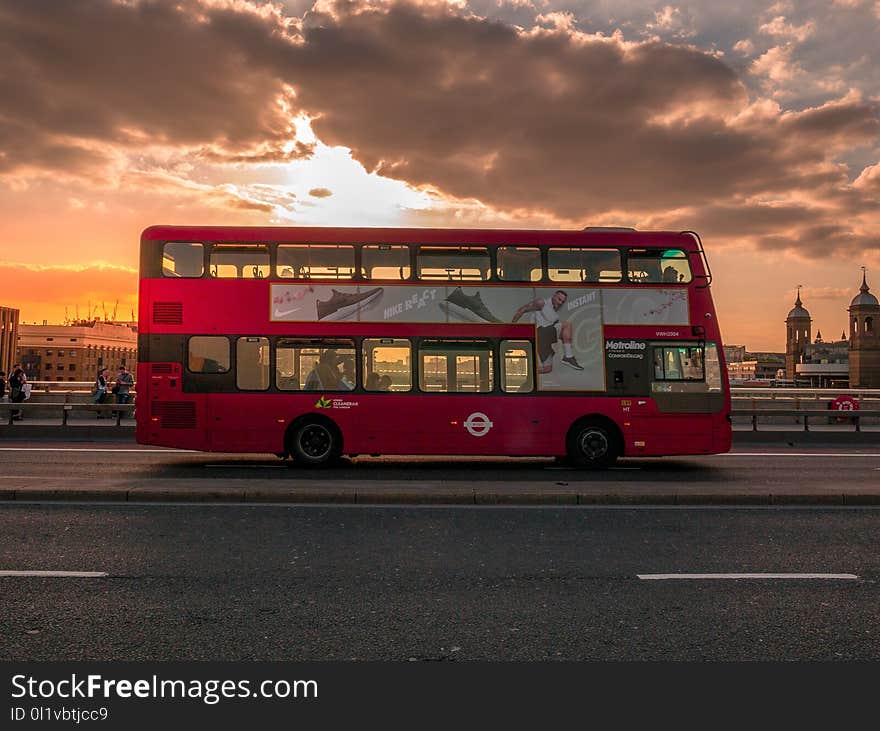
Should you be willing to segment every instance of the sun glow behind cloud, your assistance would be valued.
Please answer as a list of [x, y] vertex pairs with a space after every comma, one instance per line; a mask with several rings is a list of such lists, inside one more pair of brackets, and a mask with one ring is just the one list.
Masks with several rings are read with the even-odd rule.
[[[341, 226], [399, 226], [404, 210], [419, 210], [431, 207], [435, 202], [427, 192], [417, 190], [403, 182], [367, 172], [362, 164], [353, 159], [350, 149], [339, 146], [328, 146], [318, 142], [310, 159], [287, 164], [282, 185], [297, 197], [295, 211], [280, 212], [276, 210], [277, 222], [291, 224]], [[317, 196], [312, 193], [315, 189], [329, 191], [330, 195]]]

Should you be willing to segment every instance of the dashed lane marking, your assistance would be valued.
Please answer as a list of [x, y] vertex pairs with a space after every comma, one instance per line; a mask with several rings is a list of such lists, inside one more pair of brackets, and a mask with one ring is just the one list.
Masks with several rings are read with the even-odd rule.
[[101, 578], [109, 575], [105, 572], [67, 571], [49, 571], [41, 570], [32, 571], [0, 570], [0, 577], [32, 577], [55, 578]]
[[641, 580], [740, 580], [744, 579], [771, 580], [859, 580], [857, 575], [845, 573], [668, 573], [664, 574], [638, 574], [637, 578]]

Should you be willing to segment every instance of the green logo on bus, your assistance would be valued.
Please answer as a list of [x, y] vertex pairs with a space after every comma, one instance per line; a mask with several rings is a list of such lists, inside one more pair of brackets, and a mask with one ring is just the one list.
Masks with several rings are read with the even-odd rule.
[[331, 407], [331, 401], [323, 396], [315, 403], [315, 407], [320, 409], [329, 408]]

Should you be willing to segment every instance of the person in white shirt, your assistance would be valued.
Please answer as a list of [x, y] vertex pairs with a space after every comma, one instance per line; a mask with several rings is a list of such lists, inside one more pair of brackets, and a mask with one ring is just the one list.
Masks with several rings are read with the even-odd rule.
[[576, 370], [584, 370], [573, 355], [571, 323], [560, 319], [559, 311], [567, 299], [567, 292], [558, 289], [550, 299], [537, 298], [519, 308], [511, 319], [514, 324], [524, 315], [531, 312], [531, 318], [536, 326], [536, 336], [539, 361], [538, 374], [545, 374], [551, 372], [553, 367], [554, 345], [557, 341], [562, 340], [564, 355], [561, 361], [564, 365]]

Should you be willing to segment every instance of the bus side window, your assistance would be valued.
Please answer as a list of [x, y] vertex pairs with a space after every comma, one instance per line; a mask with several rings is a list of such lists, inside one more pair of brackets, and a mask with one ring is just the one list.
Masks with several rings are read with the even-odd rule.
[[691, 281], [692, 275], [686, 251], [673, 249], [630, 249], [628, 253], [628, 274], [630, 281], [641, 283], [652, 283], [683, 284]]
[[620, 252], [616, 249], [562, 248], [549, 248], [548, 255], [548, 273], [550, 281], [591, 283], [608, 282], [619, 282], [622, 278], [622, 272]]
[[657, 346], [654, 350], [654, 370], [655, 380], [672, 381], [705, 381], [704, 358], [704, 351], [701, 347], [679, 346]]
[[269, 339], [264, 337], [241, 337], [237, 339], [236, 350], [236, 386], [242, 390], [267, 390], [269, 386]]
[[324, 339], [292, 339], [284, 338], [277, 341], [275, 352], [275, 377], [277, 389], [285, 391], [348, 391], [356, 388], [351, 368], [354, 364], [355, 350], [354, 342], [350, 340]]
[[355, 250], [352, 244], [303, 244], [285, 244], [277, 246], [277, 255], [276, 270], [279, 278], [322, 279], [353, 279], [355, 270]]
[[419, 350], [419, 388], [424, 392], [446, 393], [452, 392], [490, 393], [494, 388], [494, 369], [492, 349], [486, 341], [430, 341], [423, 343]]
[[616, 249], [588, 249], [583, 252], [584, 269], [587, 275], [585, 281], [590, 282], [620, 282], [622, 277], [621, 253]]
[[485, 247], [457, 246], [420, 246], [417, 256], [417, 275], [420, 280], [475, 281], [484, 281], [490, 279], [490, 260], [488, 251]]
[[211, 251], [210, 258], [210, 276], [218, 278], [263, 278], [268, 277], [270, 269], [270, 258], [268, 246], [264, 244], [215, 244]]
[[194, 336], [189, 339], [188, 348], [188, 371], [195, 373], [227, 373], [230, 366], [230, 352], [229, 341], [226, 337], [216, 336]]
[[409, 247], [406, 245], [372, 244], [363, 246], [361, 250], [361, 272], [363, 277], [367, 279], [377, 279], [406, 280], [410, 278], [411, 270]]
[[504, 281], [518, 281], [523, 282], [542, 280], [542, 270], [540, 249], [532, 247], [527, 247], [500, 246], [497, 250], [497, 268], [498, 278]]
[[380, 338], [382, 339], [363, 339], [363, 365], [362, 376], [364, 389], [368, 391], [383, 391], [406, 392], [412, 389], [411, 364], [411, 342], [406, 339]]
[[204, 271], [204, 247], [203, 243], [168, 242], [163, 245], [162, 274], [166, 277], [201, 277]]
[[532, 345], [529, 341], [501, 341], [501, 387], [504, 392], [511, 393], [524, 393], [534, 391]]

